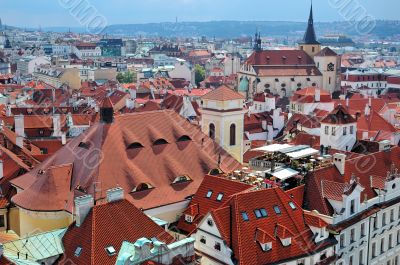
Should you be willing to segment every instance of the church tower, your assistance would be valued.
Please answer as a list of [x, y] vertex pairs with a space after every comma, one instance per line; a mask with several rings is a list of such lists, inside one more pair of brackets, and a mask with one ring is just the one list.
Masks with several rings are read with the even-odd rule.
[[240, 94], [224, 85], [208, 93], [201, 98], [201, 104], [200, 108], [201, 116], [201, 127], [203, 132], [213, 139], [233, 157], [242, 164], [243, 160], [243, 149], [244, 127], [244, 115], [246, 111], [243, 106], [245, 98]]
[[311, 3], [311, 6], [310, 12], [307, 29], [303, 38], [302, 42], [298, 43], [301, 50], [303, 50], [309, 55], [310, 55], [313, 59], [316, 54], [320, 52], [321, 49], [321, 45], [317, 40], [314, 27], [313, 12], [313, 8]]

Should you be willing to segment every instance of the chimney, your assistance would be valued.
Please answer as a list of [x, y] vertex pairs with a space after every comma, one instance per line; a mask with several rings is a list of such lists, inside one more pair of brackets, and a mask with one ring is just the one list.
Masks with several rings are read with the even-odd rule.
[[368, 139], [369, 133], [368, 131], [363, 131], [362, 134], [362, 140]]
[[391, 147], [391, 142], [388, 140], [382, 140], [384, 141], [380, 141], [379, 144], [379, 151], [390, 151]]
[[86, 195], [75, 198], [74, 203], [75, 201], [75, 212], [76, 226], [79, 227], [82, 225], [86, 217], [87, 216], [94, 205], [94, 201], [92, 196], [90, 195]]
[[0, 178], [1, 180], [4, 176], [4, 175], [3, 160], [0, 160]]
[[262, 128], [263, 130], [267, 130], [267, 121], [266, 120], [262, 120]]
[[315, 91], [315, 100], [316, 102], [320, 102], [321, 94], [321, 90], [318, 88], [316, 88]]
[[115, 187], [117, 188], [110, 189], [106, 191], [107, 202], [112, 202], [119, 201], [124, 199], [124, 190], [120, 187]]
[[16, 115], [14, 116], [15, 130], [16, 135], [19, 136], [23, 137], [25, 136], [24, 129], [24, 115], [20, 114], [22, 115]]
[[364, 112], [365, 116], [369, 116], [370, 114], [370, 105], [366, 105], [365, 108], [365, 114]]
[[60, 114], [53, 114], [53, 136], [56, 137], [60, 137], [61, 135], [61, 118]]
[[12, 114], [11, 109], [12, 109], [10, 104], [7, 104], [6, 107], [6, 116], [8, 117], [12, 116]]
[[346, 98], [346, 106], [348, 109], [349, 105], [349, 98]]
[[67, 142], [66, 137], [66, 133], [62, 133], [61, 138], [62, 145], [65, 145]]
[[21, 148], [23, 148], [24, 142], [24, 137], [17, 135], [16, 138], [16, 145]]
[[333, 156], [333, 162], [336, 167], [339, 171], [341, 175], [344, 175], [345, 171], [345, 165], [346, 155], [344, 154], [339, 153], [335, 153]]

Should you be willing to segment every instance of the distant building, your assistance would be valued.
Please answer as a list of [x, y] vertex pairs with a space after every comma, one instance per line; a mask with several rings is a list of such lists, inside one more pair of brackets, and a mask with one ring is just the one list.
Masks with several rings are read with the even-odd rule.
[[44, 65], [50, 65], [51, 63], [49, 59], [43, 56], [35, 57], [37, 56], [27, 56], [22, 58], [17, 61], [17, 72], [18, 70], [21, 75], [26, 75], [33, 74], [35, 70], [36, 67]]
[[321, 50], [321, 44], [317, 41], [314, 26], [312, 6], [307, 29], [303, 39], [299, 44], [299, 50], [262, 50], [260, 34], [256, 34], [253, 54], [244, 62], [241, 69], [238, 73], [238, 91], [245, 95], [249, 100], [257, 93], [264, 91], [282, 96], [291, 96], [296, 90], [308, 87], [317, 87], [328, 90], [331, 93], [339, 89], [340, 76], [339, 65], [339, 58], [336, 53], [328, 48]]
[[118, 57], [122, 55], [123, 42], [122, 39], [101, 39], [98, 43], [97, 45], [100, 47], [101, 51], [101, 56], [106, 57]]
[[48, 66], [40, 66], [35, 68], [35, 70], [33, 74], [37, 79], [53, 86], [59, 88], [64, 85], [67, 85], [73, 89], [76, 90], [80, 89], [81, 85], [81, 81], [79, 72], [79, 68], [55, 68]]
[[344, 47], [350, 46], [354, 46], [355, 43], [354, 42], [351, 38], [344, 35], [326, 35], [319, 39], [320, 44], [324, 46]]

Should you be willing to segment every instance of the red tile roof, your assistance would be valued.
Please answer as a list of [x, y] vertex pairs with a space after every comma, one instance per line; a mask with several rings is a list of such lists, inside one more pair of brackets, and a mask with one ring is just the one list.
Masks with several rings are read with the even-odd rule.
[[[80, 227], [75, 226], [75, 223], [71, 224], [63, 238], [64, 254], [65, 258], [76, 264], [115, 264], [117, 256], [123, 241], [135, 242], [139, 239], [145, 237], [150, 239], [154, 237], [167, 244], [174, 242], [174, 238], [142, 212], [132, 204], [126, 200], [122, 200], [101, 205], [94, 206]], [[116, 250], [117, 255], [109, 256], [104, 248], [111, 246]], [[75, 253], [77, 246], [82, 248], [80, 256], [76, 258]], [[134, 225], [131, 221], [134, 220]]]
[[326, 198], [337, 199], [341, 199], [341, 194], [349, 184], [350, 180], [353, 175], [359, 179], [359, 183], [366, 189], [362, 192], [361, 198], [365, 198], [370, 199], [376, 196], [373, 186], [377, 186], [376, 177], [371, 178], [371, 176], [383, 177], [387, 176], [387, 172], [391, 170], [393, 164], [398, 168], [400, 168], [400, 147], [394, 147], [389, 151], [382, 151], [362, 156], [358, 156], [354, 158], [346, 160], [345, 165], [345, 174], [342, 176], [334, 165], [330, 166], [310, 172], [306, 179], [305, 205], [308, 210], [316, 210], [322, 214], [329, 215], [333, 214], [333, 209], [326, 200]]
[[[28, 173], [12, 181], [13, 185], [25, 190], [18, 194], [17, 200], [19, 206], [33, 210], [47, 209], [56, 211], [65, 209], [65, 199], [61, 202], [54, 199], [44, 205], [30, 201], [34, 194], [41, 193], [43, 188], [50, 193], [59, 193], [66, 196], [64, 192], [68, 192], [68, 211], [72, 210], [71, 206], [75, 189], [79, 186], [89, 194], [94, 194], [94, 182], [100, 182], [103, 191], [119, 185], [130, 195], [126, 197], [133, 201], [137, 207], [147, 209], [182, 201], [196, 192], [204, 177], [212, 169], [219, 168], [225, 172], [236, 170], [241, 165], [235, 160], [216, 143], [207, 136], [201, 132], [199, 128], [191, 124], [172, 110], [128, 114], [116, 116], [112, 124], [96, 123], [84, 133], [72, 140], [51, 157]], [[48, 174], [38, 174], [41, 170], [48, 171], [50, 168], [67, 164], [73, 164], [71, 182], [67, 184], [53, 176], [49, 178]], [[186, 183], [172, 184], [176, 177], [186, 175], [192, 180]], [[141, 191], [131, 192], [142, 184], [152, 185], [152, 189]], [[179, 141], [184, 136], [188, 136], [191, 140]], [[155, 145], [159, 141], [165, 142], [165, 144]], [[54, 190], [54, 185], [63, 184]], [[63, 178], [68, 178], [67, 174], [63, 174]], [[99, 191], [98, 198], [103, 196]]]
[[312, 226], [318, 228], [327, 227], [328, 225], [328, 223], [326, 222], [321, 218], [315, 214], [311, 212], [304, 212], [304, 214], [305, 222], [310, 226]]
[[224, 85], [208, 93], [202, 97], [202, 99], [211, 100], [221, 101], [232, 100], [244, 99], [244, 96], [228, 87]]
[[[283, 191], [279, 188], [272, 188], [255, 191], [239, 193], [233, 196], [225, 205], [225, 206], [211, 212], [213, 218], [220, 233], [225, 241], [233, 251], [234, 258], [238, 261], [238, 265], [275, 264], [283, 258], [288, 260], [293, 259], [314, 251], [319, 248], [324, 248], [335, 243], [333, 242], [326, 242], [316, 245], [313, 240], [313, 234], [307, 225], [304, 217], [303, 210]], [[266, 240], [272, 239], [272, 249], [264, 253], [259, 244]], [[256, 218], [254, 210], [263, 208], [267, 211], [268, 216], [264, 218]], [[291, 245], [284, 247], [280, 241], [291, 236]], [[257, 231], [262, 231], [264, 235], [257, 237], [261, 242], [254, 240]], [[242, 218], [242, 212], [246, 212], [249, 219], [248, 222]], [[279, 207], [281, 213], [277, 214], [274, 209], [275, 205]], [[290, 207], [289, 203], [294, 203], [296, 210]]]
[[321, 120], [321, 123], [336, 124], [343, 124], [356, 123], [356, 119], [352, 116], [344, 106], [340, 105], [337, 105], [334, 110], [328, 114], [325, 118]]
[[337, 56], [337, 53], [332, 50], [328, 47], [326, 47], [323, 49], [314, 56], [318, 56], [316, 57], [320, 56]]
[[299, 50], [265, 50], [263, 51], [253, 52], [253, 54], [246, 60], [245, 64], [256, 65], [311, 65], [315, 65], [313, 60], [305, 51]]
[[[208, 212], [212, 210], [220, 207], [224, 203], [233, 195], [239, 192], [251, 189], [253, 186], [241, 182], [230, 180], [224, 177], [212, 176], [207, 175], [204, 179], [189, 205], [180, 219], [177, 227], [185, 232], [189, 233], [196, 229], [198, 224]], [[185, 221], [185, 214], [188, 214], [195, 218], [194, 222], [190, 224]], [[223, 194], [222, 200], [218, 202], [217, 198], [218, 194]], [[210, 198], [205, 197], [210, 190], [212, 193]]]
[[331, 102], [332, 100], [330, 93], [328, 91], [314, 87], [309, 87], [301, 89], [295, 92], [294, 93], [291, 99], [291, 102], [302, 103], [312, 103], [317, 102], [316, 99], [315, 98], [317, 90], [321, 91], [320, 92], [320, 99], [318, 102]]

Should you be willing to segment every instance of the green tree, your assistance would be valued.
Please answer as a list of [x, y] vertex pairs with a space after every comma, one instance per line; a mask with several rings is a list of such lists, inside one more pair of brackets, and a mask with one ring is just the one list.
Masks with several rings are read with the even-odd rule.
[[201, 85], [200, 84], [200, 82], [204, 81], [205, 77], [205, 70], [201, 65], [197, 64], [195, 66], [195, 81], [197, 86]]
[[118, 73], [116, 79], [117, 77], [117, 79], [120, 83], [124, 83], [124, 84], [128, 83], [132, 83], [136, 81], [136, 77], [133, 72], [127, 71], [129, 72], [122, 73]]

